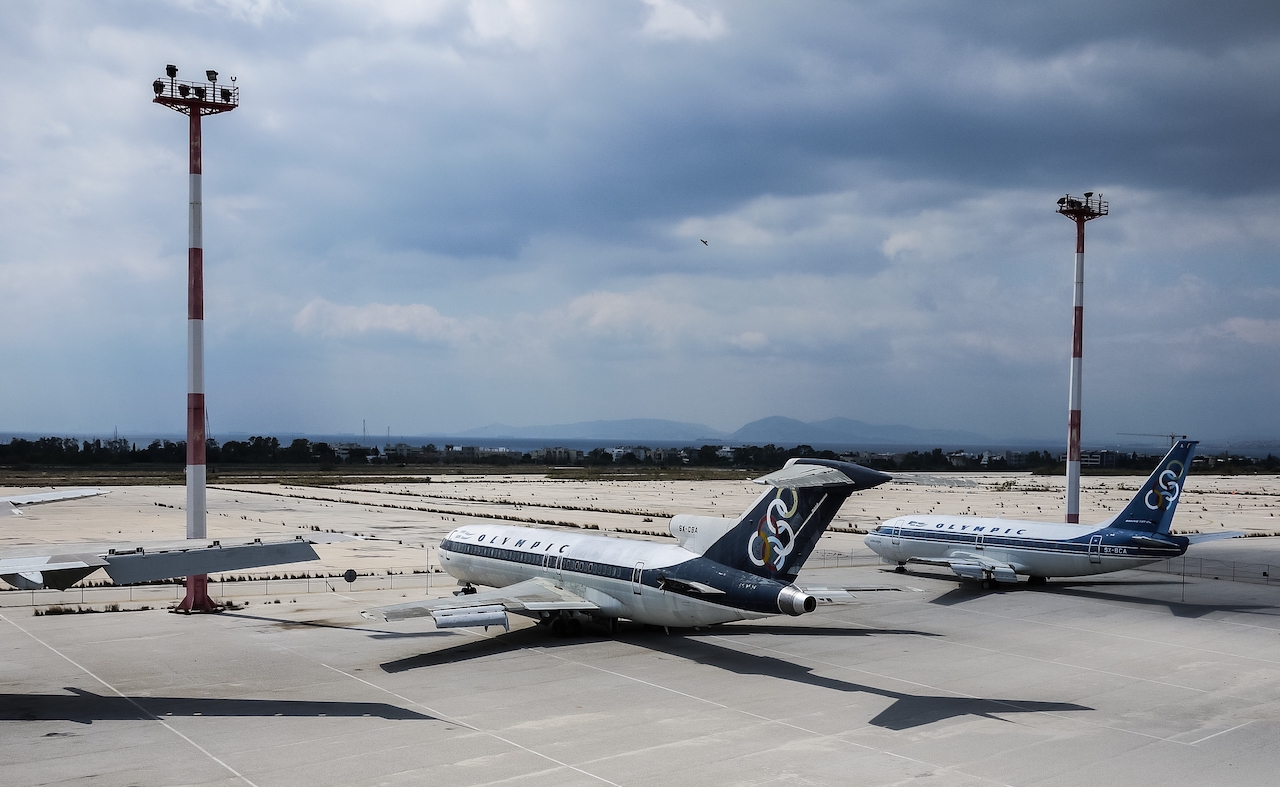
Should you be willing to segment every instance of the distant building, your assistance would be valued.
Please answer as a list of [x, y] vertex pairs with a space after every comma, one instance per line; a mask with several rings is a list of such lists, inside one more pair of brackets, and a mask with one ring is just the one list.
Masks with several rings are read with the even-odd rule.
[[388, 444], [384, 446], [383, 453], [387, 458], [406, 458], [419, 452], [420, 449], [416, 449], [405, 443], [397, 443], [396, 445]]
[[575, 464], [581, 461], [582, 451], [563, 447], [544, 447], [530, 452], [532, 459], [538, 463], [551, 465], [562, 464]]
[[[1080, 460], [1081, 467], [1108, 468], [1114, 468], [1117, 464], [1117, 453], [1109, 450], [1103, 450], [1099, 451], [1081, 451]], [[1059, 456], [1059, 461], [1066, 462], [1068, 456], [1064, 453]]]

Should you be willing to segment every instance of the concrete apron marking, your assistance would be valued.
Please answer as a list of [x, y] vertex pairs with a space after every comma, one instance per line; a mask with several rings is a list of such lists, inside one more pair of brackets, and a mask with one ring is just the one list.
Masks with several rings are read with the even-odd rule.
[[[566, 663], [606, 674], [749, 717], [760, 721], [785, 727], [811, 735], [819, 739], [834, 739], [851, 746], [890, 757], [899, 760], [1005, 787], [1010, 786], [992, 779], [887, 750], [847, 740], [841, 737], [844, 733], [826, 734], [792, 723], [754, 713], [636, 677], [565, 657], [541, 648], [522, 647], [518, 649], [552, 658]], [[492, 639], [496, 636], [459, 628], [460, 632], [474, 636]]]
[[280, 649], [391, 696], [403, 702], [420, 708], [441, 721], [482, 734], [554, 764], [559, 768], [568, 769], [613, 787], [622, 786], [605, 778], [550, 756], [495, 733], [458, 720], [431, 707], [365, 679], [313, 658], [292, 648], [277, 643], [272, 646]]
[[37, 636], [1, 613], [0, 618], [81, 671], [136, 708], [141, 716], [159, 723], [230, 773], [251, 787], [259, 787], [255, 783], [224, 761], [164, 720], [152, 714], [133, 699], [125, 695], [108, 682]]

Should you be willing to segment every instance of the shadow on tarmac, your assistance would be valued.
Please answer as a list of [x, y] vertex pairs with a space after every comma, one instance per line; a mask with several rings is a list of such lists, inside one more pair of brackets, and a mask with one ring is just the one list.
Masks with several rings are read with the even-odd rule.
[[101, 695], [73, 687], [66, 687], [67, 695], [13, 694], [0, 694], [0, 721], [67, 721], [89, 725], [96, 721], [144, 720], [148, 718], [138, 707], [158, 718], [179, 717], [372, 717], [390, 720], [435, 720], [430, 716], [385, 703], [367, 702], [334, 702], [318, 701], [164, 697], [144, 696], [127, 698]]
[[412, 632], [393, 631], [369, 628], [364, 626], [347, 624], [342, 622], [318, 620], [309, 621], [248, 614], [241, 612], [223, 612], [223, 616], [271, 623], [285, 630], [313, 628], [326, 628], [369, 633], [372, 639], [432, 638], [450, 636], [449, 632], [436, 630]]
[[[869, 724], [891, 730], [900, 731], [962, 716], [977, 716], [1001, 720], [998, 715], [1013, 713], [1086, 711], [1093, 708], [1071, 703], [908, 694], [814, 674], [811, 669], [777, 657], [750, 653], [710, 641], [706, 637], [715, 635], [685, 630], [669, 635], [633, 625], [617, 637], [619, 641], [739, 675], [773, 678], [840, 692], [869, 694], [893, 700], [892, 704], [870, 720]], [[381, 664], [385, 672], [393, 673], [491, 656], [527, 649], [553, 649], [581, 644], [585, 638], [554, 639], [543, 627], [529, 627], [490, 638], [471, 639], [460, 645]], [[880, 634], [933, 637], [941, 635], [911, 630], [734, 625], [715, 629], [724, 635], [751, 634], [783, 634], [862, 637]]]
[[[527, 648], [547, 649], [580, 644], [585, 640], [603, 638], [592, 634], [593, 627], [589, 626], [583, 636], [564, 639], [554, 638], [544, 626], [531, 626], [487, 638], [471, 638], [453, 646], [380, 664], [380, 668], [386, 673], [394, 673], [497, 655]], [[942, 636], [934, 633], [910, 630], [888, 629], [859, 629], [839, 627], [804, 627], [743, 625], [733, 624], [716, 630], [728, 634], [790, 634], [800, 636], [828, 636], [861, 637], [877, 635]], [[655, 626], [654, 630], [622, 620], [623, 632], [617, 639], [647, 647], [648, 639], [630, 639], [650, 636], [664, 637], [668, 636]], [[694, 629], [673, 629], [671, 636], [697, 635]], [[433, 632], [428, 633], [451, 636], [449, 632]]]
[[1158, 587], [1168, 589], [1178, 588], [1178, 583], [1164, 580], [1065, 580], [1038, 587], [1029, 587], [1021, 584], [1015, 587], [982, 590], [967, 582], [933, 599], [929, 603], [945, 606], [958, 605], [988, 596], [1012, 593], [1035, 593], [1057, 595], [1115, 603], [1147, 606], [1164, 607], [1175, 617], [1196, 619], [1215, 612], [1230, 612], [1246, 614], [1269, 614], [1273, 616], [1280, 614], [1280, 608], [1274, 605], [1260, 604], [1202, 603], [1170, 600], [1111, 592], [1096, 588]]
[[644, 645], [669, 654], [745, 676], [765, 676], [843, 692], [868, 694], [893, 699], [894, 703], [867, 722], [871, 725], [897, 731], [909, 729], [960, 716], [977, 716], [999, 720], [997, 714], [1041, 712], [1087, 711], [1093, 708], [1072, 703], [909, 694], [817, 675], [810, 669], [776, 657], [746, 652], [707, 641], [696, 636], [662, 639], [655, 637], [647, 639]]

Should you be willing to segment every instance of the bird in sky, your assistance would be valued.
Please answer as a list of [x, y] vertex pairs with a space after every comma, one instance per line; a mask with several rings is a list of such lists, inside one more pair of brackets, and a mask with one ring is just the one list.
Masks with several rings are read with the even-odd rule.
[[703, 244], [705, 245], [709, 245], [707, 240], [703, 239], [700, 239]]

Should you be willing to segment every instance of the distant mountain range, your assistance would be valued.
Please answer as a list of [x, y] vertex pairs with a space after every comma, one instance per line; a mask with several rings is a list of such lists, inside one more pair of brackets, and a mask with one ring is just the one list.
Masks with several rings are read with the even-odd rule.
[[705, 425], [657, 419], [628, 419], [622, 420], [594, 421], [542, 426], [516, 427], [498, 423], [450, 435], [454, 437], [489, 439], [503, 438], [532, 439], [654, 441], [686, 441], [695, 442], [702, 439], [724, 439], [725, 434]]
[[878, 444], [944, 446], [991, 442], [986, 436], [971, 432], [956, 430], [922, 429], [901, 425], [876, 425], [848, 418], [833, 418], [810, 423], [783, 417], [775, 416], [758, 420], [745, 425], [727, 437], [732, 441], [753, 444], [771, 443], [778, 444], [798, 443], [819, 444]]
[[691, 444], [702, 442], [791, 445], [839, 445], [862, 444], [916, 446], [949, 446], [991, 442], [981, 434], [957, 430], [920, 429], [902, 425], [877, 425], [846, 418], [835, 418], [809, 423], [776, 415], [752, 422], [731, 433], [726, 433], [701, 424], [678, 422], [660, 419], [637, 419], [584, 422], [543, 426], [515, 427], [499, 423], [458, 433], [453, 437], [486, 439], [613, 440], [624, 442], [683, 442]]

